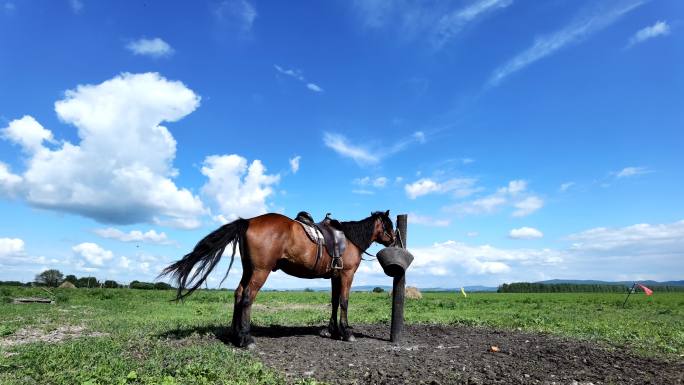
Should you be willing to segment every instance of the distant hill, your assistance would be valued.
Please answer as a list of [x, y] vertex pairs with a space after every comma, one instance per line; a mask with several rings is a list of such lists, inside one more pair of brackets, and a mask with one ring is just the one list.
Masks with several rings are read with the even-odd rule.
[[[621, 285], [631, 287], [634, 283], [634, 281], [610, 281], [588, 280], [568, 280], [555, 279], [549, 280], [535, 282], [535, 283], [550, 284], [581, 284], [594, 285], [598, 284], [613, 285]], [[644, 281], [638, 281], [638, 282], [647, 286], [649, 285], [656, 286], [684, 286], [684, 280], [674, 281], [665, 281], [661, 282], [657, 281], [648, 280]]]

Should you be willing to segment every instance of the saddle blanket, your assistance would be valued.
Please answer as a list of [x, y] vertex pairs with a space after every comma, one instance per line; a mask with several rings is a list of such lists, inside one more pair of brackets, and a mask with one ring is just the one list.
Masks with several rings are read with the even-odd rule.
[[306, 233], [309, 238], [315, 243], [319, 245], [321, 245], [324, 243], [324, 239], [323, 235], [319, 229], [306, 223], [301, 222], [301, 221], [296, 220], [294, 221], [298, 223], [302, 226]]

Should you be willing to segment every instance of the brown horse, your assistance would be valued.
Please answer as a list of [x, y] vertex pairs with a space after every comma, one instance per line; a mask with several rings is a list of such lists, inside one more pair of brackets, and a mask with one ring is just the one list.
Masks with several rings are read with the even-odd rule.
[[[355, 340], [349, 328], [347, 317], [349, 293], [354, 275], [361, 261], [361, 255], [374, 241], [386, 246], [394, 243], [395, 237], [389, 211], [383, 212], [373, 212], [371, 216], [360, 221], [340, 222], [347, 244], [342, 259], [344, 268], [333, 273], [331, 268], [332, 256], [326, 251], [317, 259], [317, 246], [308, 237], [300, 224], [285, 216], [273, 213], [247, 219], [240, 219], [222, 226], [198, 242], [193, 251], [163, 270], [161, 275], [171, 275], [178, 285], [177, 300], [183, 299], [199, 288], [219, 261], [226, 247], [232, 243], [232, 256], [225, 280], [233, 263], [236, 247], [239, 247], [243, 270], [241, 281], [236, 289], [232, 323], [232, 342], [241, 347], [250, 347], [255, 343], [250, 334], [250, 323], [251, 307], [257, 294], [272, 271], [282, 270], [286, 273], [301, 278], [322, 278], [331, 279], [332, 289], [332, 312], [328, 328], [331, 337], [351, 341]], [[337, 307], [341, 308], [339, 325], [337, 319]]]

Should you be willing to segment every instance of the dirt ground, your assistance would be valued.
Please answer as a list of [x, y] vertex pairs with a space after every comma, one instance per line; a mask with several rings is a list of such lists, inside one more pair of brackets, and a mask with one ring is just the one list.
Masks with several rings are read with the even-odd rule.
[[[281, 327], [253, 328], [257, 344], [252, 354], [269, 366], [279, 370], [293, 379], [309, 376], [333, 384], [581, 384], [684, 384], [684, 359], [672, 362], [642, 357], [620, 349], [601, 347], [591, 343], [545, 335], [467, 327], [452, 327], [433, 325], [406, 325], [400, 344], [389, 343], [389, 325], [355, 325], [356, 342], [343, 342], [320, 337], [320, 327]], [[492, 346], [498, 347], [499, 352], [492, 352]]]

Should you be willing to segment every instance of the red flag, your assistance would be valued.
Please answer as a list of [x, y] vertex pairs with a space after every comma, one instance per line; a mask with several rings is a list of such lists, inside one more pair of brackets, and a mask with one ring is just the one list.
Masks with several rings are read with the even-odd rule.
[[647, 287], [641, 284], [637, 283], [637, 287], [638, 286], [643, 289], [646, 295], [649, 296], [653, 295], [653, 291]]

